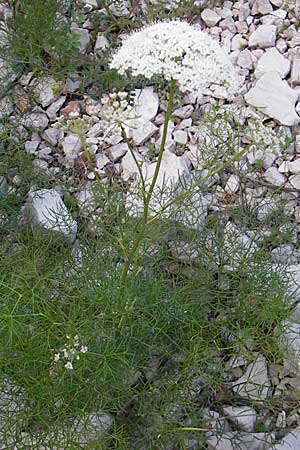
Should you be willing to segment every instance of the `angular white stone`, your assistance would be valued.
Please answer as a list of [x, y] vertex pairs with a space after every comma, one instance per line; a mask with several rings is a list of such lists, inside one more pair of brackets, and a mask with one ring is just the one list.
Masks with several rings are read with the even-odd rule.
[[297, 159], [293, 161], [289, 162], [288, 163], [288, 167], [290, 172], [294, 174], [296, 174], [300, 173], [300, 158]]
[[173, 133], [173, 135], [174, 141], [182, 145], [184, 145], [186, 144], [188, 139], [188, 135], [186, 131], [180, 130], [175, 130]]
[[148, 120], [141, 117], [141, 118], [132, 119], [128, 120], [124, 128], [129, 138], [132, 138], [134, 145], [143, 145], [158, 129], [153, 123]]
[[266, 73], [274, 71], [278, 73], [281, 78], [285, 78], [289, 74], [291, 64], [290, 61], [286, 58], [274, 47], [266, 50], [266, 51], [259, 60], [255, 72], [255, 77], [258, 79]]
[[253, 65], [253, 61], [251, 55], [251, 53], [247, 48], [239, 53], [237, 60], [237, 64], [241, 67], [243, 68], [252, 69]]
[[48, 106], [54, 100], [56, 96], [53, 91], [54, 87], [58, 84], [57, 83], [53, 78], [49, 77], [45, 77], [45, 78], [38, 79], [38, 81], [34, 83], [34, 94], [37, 98], [37, 102], [44, 108]]
[[262, 48], [273, 47], [275, 46], [277, 29], [276, 31], [276, 25], [261, 25], [250, 35], [249, 42], [249, 47], [255, 47]]
[[247, 45], [247, 42], [239, 33], [232, 38], [231, 45], [231, 50], [233, 51], [240, 50], [244, 49]]
[[300, 59], [295, 59], [292, 64], [291, 79], [291, 83], [294, 85], [299, 85], [300, 83]]
[[121, 158], [129, 151], [128, 147], [126, 143], [119, 143], [115, 145], [110, 147], [109, 150], [114, 162], [118, 161]]
[[287, 82], [281, 79], [279, 74], [276, 72], [268, 72], [259, 79], [254, 87], [244, 96], [247, 103], [262, 110], [267, 115], [279, 121], [282, 125], [291, 126], [298, 124], [300, 119], [295, 110], [295, 104], [298, 99], [298, 94], [290, 88]]
[[221, 19], [221, 18], [214, 10], [207, 8], [202, 11], [201, 16], [202, 19], [208, 27], [212, 27], [216, 25]]
[[191, 105], [185, 105], [185, 106], [178, 108], [173, 111], [173, 115], [182, 119], [186, 119], [190, 117], [192, 114], [194, 110], [194, 107]]
[[269, 378], [268, 379], [267, 364], [264, 355], [258, 355], [256, 361], [252, 363], [247, 367], [246, 371], [243, 376], [232, 384], [232, 388], [235, 393], [242, 397], [260, 401], [261, 400], [265, 400], [268, 396], [271, 385]]
[[66, 99], [66, 96], [61, 96], [56, 100], [47, 108], [46, 113], [50, 120], [53, 121], [56, 119], [56, 114], [62, 106], [64, 103]]
[[282, 173], [280, 173], [276, 167], [269, 167], [264, 174], [264, 178], [265, 178], [267, 182], [274, 186], [278, 186], [278, 187], [282, 186], [286, 183], [287, 179]]
[[64, 138], [61, 143], [64, 151], [65, 155], [74, 157], [78, 155], [82, 148], [81, 142], [79, 137], [78, 136], [73, 134], [70, 134]]
[[260, 15], [265, 15], [270, 14], [273, 10], [271, 3], [270, 4], [269, 0], [256, 0], [255, 5], [255, 6], [257, 9], [258, 13], [262, 14]]
[[32, 113], [24, 117], [24, 119], [20, 122], [22, 123], [27, 127], [32, 128], [36, 128], [42, 130], [46, 128], [48, 124], [48, 118], [46, 114], [42, 113]]
[[150, 121], [154, 119], [157, 113], [159, 106], [159, 99], [157, 93], [153, 91], [153, 86], [149, 86], [142, 89], [137, 89], [134, 91], [135, 95], [134, 104], [134, 115]]
[[300, 174], [296, 175], [291, 175], [293, 176], [289, 177], [289, 181], [293, 187], [297, 190], [300, 190]]
[[77, 224], [75, 220], [73, 220], [59, 194], [55, 189], [42, 189], [30, 193], [29, 197], [24, 209], [24, 213], [33, 227], [38, 227], [47, 230], [51, 230], [57, 232], [70, 242], [74, 242], [77, 231]]
[[254, 428], [257, 417], [256, 411], [252, 408], [245, 406], [240, 407], [228, 406], [224, 406], [223, 409], [224, 415], [226, 416], [243, 430], [245, 431], [252, 432]]
[[54, 146], [57, 144], [60, 133], [60, 131], [56, 128], [47, 128], [42, 135], [42, 138], [49, 143]]
[[225, 186], [224, 191], [230, 193], [234, 193], [238, 191], [240, 186], [240, 181], [238, 177], [236, 175], [232, 174], [229, 178]]
[[94, 48], [94, 52], [97, 53], [101, 52], [107, 49], [109, 45], [109, 42], [106, 36], [100, 33], [97, 36], [96, 42]]
[[[135, 160], [130, 151], [128, 151], [122, 160], [121, 164], [122, 170], [122, 178], [126, 181], [133, 177], [137, 179], [140, 179], [140, 175], [137, 164], [136, 164]], [[134, 154], [137, 161], [140, 165], [141, 168], [143, 166], [142, 165], [146, 164], [142, 156], [139, 152], [135, 151], [134, 150]]]

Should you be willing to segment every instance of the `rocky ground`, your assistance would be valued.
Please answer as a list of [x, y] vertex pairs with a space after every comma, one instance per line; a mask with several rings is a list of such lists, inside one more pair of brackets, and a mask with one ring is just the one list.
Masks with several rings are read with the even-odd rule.
[[[300, 252], [298, 230], [300, 219], [300, 139], [299, 134], [300, 112], [300, 2], [296, 0], [223, 1], [221, 6], [207, 6], [193, 22], [220, 42], [230, 56], [240, 78], [240, 93], [234, 98], [227, 98], [222, 90], [207, 90], [200, 99], [188, 94], [178, 99], [169, 127], [167, 142], [157, 189], [166, 191], [159, 200], [155, 197], [151, 207], [154, 212], [173, 195], [183, 190], [182, 178], [189, 187], [197, 174], [207, 175], [202, 149], [208, 144], [213, 155], [221, 154], [230, 139], [231, 151], [223, 154], [224, 162], [237, 151], [245, 150], [244, 155], [224, 172], [226, 178], [215, 175], [208, 179], [209, 192], [198, 192], [194, 200], [199, 202], [198, 216], [192, 226], [200, 225], [208, 215], [219, 213], [227, 218], [226, 233], [246, 246], [254, 232], [233, 221], [229, 211], [245, 195], [249, 204], [256, 209], [258, 217], [264, 221], [281, 201], [294, 231], [292, 239], [271, 248], [274, 264], [289, 266], [291, 299], [295, 304], [299, 300], [300, 266]], [[122, 117], [126, 122], [126, 131], [133, 145], [136, 159], [143, 162], [143, 174], [150, 177], [155, 167], [155, 151], [159, 146], [165, 114], [166, 92], [159, 92], [150, 84], [131, 92], [109, 93], [96, 100], [89, 92], [80, 93], [80, 79], [74, 74], [62, 84], [49, 77], [36, 79], [29, 72], [19, 80], [14, 101], [7, 97], [1, 98], [0, 117], [7, 115], [18, 124], [19, 132], [26, 141], [24, 151], [34, 156], [33, 165], [38, 172], [52, 175], [72, 186], [72, 194], [82, 214], [90, 218], [99, 210], [93, 199], [93, 190], [98, 178], [104, 183], [116, 179], [126, 183], [140, 176], [135, 162], [121, 134], [115, 127], [116, 119]], [[228, 361], [228, 379], [236, 401], [223, 405], [222, 410], [207, 409], [205, 417], [212, 431], [207, 432], [207, 449], [212, 450], [300, 449], [300, 313], [297, 306], [292, 313], [281, 340], [288, 348], [283, 365], [268, 364], [263, 354], [257, 354], [252, 362], [239, 355]], [[78, 245], [77, 225], [64, 203], [61, 191], [53, 189], [37, 189], [33, 185], [20, 220], [29, 222], [34, 226], [54, 229], [73, 245]], [[78, 5], [84, 15], [83, 24], [73, 26], [80, 37], [81, 53], [97, 59], [110, 45], [110, 37], [101, 32], [95, 34], [92, 18], [99, 8], [97, 0], [84, 0]], [[135, 180], [127, 190], [125, 202], [129, 215], [136, 216], [141, 205], [135, 191]], [[114, 7], [113, 12], [117, 17], [135, 15], [130, 1]], [[1, 177], [0, 191], [4, 196], [18, 185], [23, 174], [16, 174], [10, 185]], [[96, 430], [111, 426], [113, 419], [109, 414], [103, 419], [88, 418]], [[282, 412], [274, 417], [266, 402], [270, 396], [281, 400]], [[185, 443], [189, 450], [201, 448], [194, 437]], [[191, 224], [192, 219], [185, 212], [177, 216], [183, 224]], [[93, 169], [85, 158], [84, 144], [92, 154]], [[267, 431], [259, 432], [256, 426], [257, 422], [265, 422]], [[98, 233], [90, 223], [89, 234], [93, 236]], [[1, 13], [6, 16], [10, 12], [4, 8]], [[145, 2], [140, 2], [138, 8], [145, 8]], [[296, 406], [290, 407], [291, 398]], [[263, 237], [258, 232], [257, 241]]]

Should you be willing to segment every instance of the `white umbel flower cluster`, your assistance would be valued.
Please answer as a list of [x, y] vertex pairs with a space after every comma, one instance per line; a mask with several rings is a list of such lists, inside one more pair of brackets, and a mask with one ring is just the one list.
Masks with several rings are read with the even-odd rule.
[[131, 34], [125, 38], [121, 46], [112, 57], [110, 67], [115, 69], [121, 74], [129, 73], [133, 76], [142, 76], [149, 79], [156, 75], [162, 76], [167, 81], [172, 79], [178, 81], [179, 89], [183, 92], [193, 92], [200, 96], [207, 87], [214, 89], [219, 86], [225, 87], [230, 96], [238, 90], [238, 80], [231, 62], [224, 50], [208, 34], [185, 22], [176, 20], [174, 21], [165, 21], [156, 23]]

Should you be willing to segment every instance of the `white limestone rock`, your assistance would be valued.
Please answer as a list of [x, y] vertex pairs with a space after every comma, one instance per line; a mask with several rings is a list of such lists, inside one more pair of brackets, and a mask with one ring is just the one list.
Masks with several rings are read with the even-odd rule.
[[224, 415], [230, 419], [234, 424], [238, 425], [241, 430], [249, 432], [253, 432], [257, 417], [256, 411], [252, 408], [245, 406], [224, 406], [223, 411]]
[[[275, 447], [270, 447], [272, 443], [275, 439], [275, 433], [255, 433], [241, 432], [231, 431], [223, 434], [225, 435], [220, 435], [220, 433], [214, 434], [210, 433], [207, 440], [208, 450], [271, 450]], [[287, 450], [296, 450], [296, 448], [294, 449], [291, 448]]]
[[238, 177], [234, 174], [231, 174], [225, 186], [224, 191], [228, 193], [236, 193], [239, 189], [240, 185], [240, 181]]
[[39, 228], [48, 231], [53, 231], [57, 233], [67, 241], [71, 242], [71, 243], [75, 241], [77, 230], [77, 224], [75, 220], [73, 220], [64, 203], [59, 193], [54, 189], [41, 189], [31, 192], [28, 197], [28, 200], [24, 208], [23, 214], [34, 229]]
[[240, 52], [237, 59], [237, 63], [240, 67], [245, 68], [251, 70], [253, 67], [253, 62], [252, 58], [251, 53], [248, 49], [245, 49]]
[[212, 27], [216, 25], [221, 19], [221, 18], [214, 10], [207, 8], [206, 8], [202, 11], [201, 16], [202, 19], [208, 27]]
[[264, 356], [260, 354], [255, 361], [248, 366], [243, 376], [237, 380], [232, 383], [232, 388], [234, 392], [241, 397], [248, 398], [259, 401], [266, 400], [270, 391], [271, 385], [268, 375], [267, 364]]
[[98, 33], [95, 45], [94, 47], [94, 51], [96, 54], [105, 51], [109, 46], [109, 42], [106, 36], [101, 33]]
[[123, 142], [124, 143], [119, 143], [110, 147], [109, 150], [111, 156], [114, 162], [116, 162], [120, 159], [127, 153], [129, 149], [127, 144]]
[[179, 144], [184, 145], [187, 143], [188, 139], [188, 135], [186, 131], [182, 130], [175, 130], [173, 133], [173, 137], [175, 142]]
[[136, 161], [135, 160], [130, 151], [128, 151], [124, 157], [123, 156], [121, 164], [122, 172], [122, 177], [124, 181], [128, 181], [130, 178], [134, 178], [138, 180], [140, 180], [140, 175], [137, 164], [136, 162], [142, 167], [142, 165], [146, 164], [143, 157], [142, 156], [139, 152], [135, 151], [134, 152], [135, 157], [137, 161]]
[[274, 47], [274, 48], [267, 49], [265, 53], [261, 57], [258, 62], [255, 72], [255, 77], [258, 79], [262, 77], [266, 73], [274, 71], [278, 73], [283, 80], [289, 73], [291, 64], [289, 60], [286, 58]]
[[296, 175], [293, 175], [289, 177], [289, 181], [290, 183], [295, 189], [300, 191], [300, 174]]
[[173, 111], [173, 115], [182, 119], [186, 119], [190, 118], [194, 110], [193, 106], [191, 105], [186, 105], [179, 108], [178, 108]]
[[300, 59], [294, 59], [293, 63], [292, 64], [291, 77], [291, 81], [292, 85], [300, 85]]
[[135, 97], [134, 100], [134, 116], [143, 118], [144, 119], [150, 121], [154, 119], [157, 113], [159, 106], [159, 99], [157, 93], [153, 91], [153, 86], [148, 86], [142, 89], [136, 89], [134, 92]]
[[295, 104], [298, 99], [298, 94], [290, 88], [287, 82], [281, 79], [280, 75], [276, 72], [268, 72], [259, 79], [256, 84], [244, 97], [248, 104], [259, 109], [270, 117], [280, 122], [282, 125], [291, 126], [297, 125], [300, 121], [300, 119], [295, 110]]
[[286, 183], [287, 179], [283, 174], [279, 172], [279, 170], [275, 167], [270, 167], [269, 170], [268, 168], [264, 174], [264, 177], [268, 183], [272, 184], [271, 185], [279, 187], [284, 185]]
[[47, 115], [43, 113], [38, 112], [34, 112], [25, 116], [20, 121], [25, 127], [38, 129], [40, 130], [44, 130], [47, 126], [49, 121]]
[[52, 121], [56, 120], [57, 116], [56, 115], [64, 103], [66, 99], [66, 96], [61, 96], [56, 100], [47, 108], [46, 113], [50, 120], [51, 121]]
[[126, 125], [123, 125], [128, 138], [132, 138], [134, 145], [140, 146], [144, 144], [158, 129], [151, 121], [141, 117], [138, 118], [127, 120]]
[[261, 48], [274, 47], [276, 42], [276, 36], [277, 32], [276, 27], [275, 25], [261, 25], [250, 35], [249, 42], [249, 47], [256, 47]]
[[299, 174], [300, 172], [300, 158], [297, 158], [296, 160], [288, 162], [288, 167], [289, 171], [293, 174]]
[[287, 321], [285, 324], [284, 330], [280, 337], [279, 342], [280, 345], [284, 351], [284, 366], [286, 370], [294, 374], [298, 374], [300, 369], [300, 324]]
[[43, 77], [45, 78], [41, 78], [34, 82], [34, 94], [38, 103], [44, 108], [50, 105], [54, 100], [57, 95], [54, 92], [56, 85], [57, 87], [57, 83], [53, 78], [49, 77]]
[[270, 0], [256, 0], [253, 6], [252, 13], [256, 13], [256, 10], [259, 14], [263, 15], [266, 15], [272, 13], [273, 9], [271, 3], [268, 1]]
[[82, 145], [79, 136], [72, 134], [70, 134], [64, 138], [61, 142], [64, 152], [66, 156], [74, 157], [78, 156], [79, 153], [82, 149]]

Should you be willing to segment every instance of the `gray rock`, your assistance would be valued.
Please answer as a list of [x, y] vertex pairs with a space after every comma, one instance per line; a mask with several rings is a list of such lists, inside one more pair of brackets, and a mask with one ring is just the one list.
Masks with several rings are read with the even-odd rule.
[[239, 426], [240, 429], [244, 431], [251, 432], [254, 430], [255, 422], [256, 424], [257, 416], [256, 411], [248, 406], [224, 406], [223, 411], [224, 415], [235, 424]]
[[255, 77], [258, 79], [266, 73], [274, 71], [279, 73], [281, 78], [285, 78], [289, 73], [291, 64], [289, 60], [282, 55], [276, 48], [271, 48], [266, 50], [266, 51], [259, 60], [255, 72]]
[[254, 87], [244, 96], [247, 103], [261, 110], [267, 115], [278, 121], [283, 125], [290, 126], [296, 125], [300, 122], [300, 118], [295, 111], [295, 104], [298, 99], [298, 94], [290, 88], [287, 82], [281, 79], [280, 75], [276, 72], [268, 72], [259, 79]]
[[6, 179], [2, 176], [0, 176], [0, 197], [2, 196], [6, 196], [6, 193], [7, 195], [9, 189]]
[[53, 78], [49, 77], [43, 77], [45, 78], [41, 78], [34, 82], [34, 93], [36, 97], [38, 103], [44, 108], [50, 105], [54, 100], [56, 96], [54, 92], [54, 89], [57, 84], [57, 83]]
[[278, 186], [278, 187], [282, 186], [286, 183], [287, 179], [283, 174], [278, 171], [277, 167], [270, 167], [269, 170], [268, 168], [264, 174], [264, 177], [266, 181], [274, 186]]
[[250, 35], [249, 40], [249, 47], [255, 47], [262, 48], [273, 47], [275, 46], [277, 30], [276, 31], [276, 26], [272, 25], [261, 25]]
[[54, 146], [57, 145], [60, 134], [60, 131], [56, 128], [47, 128], [42, 135], [42, 138], [49, 143]]
[[298, 427], [291, 431], [278, 443], [273, 446], [272, 445], [272, 450], [299, 450], [300, 436], [300, 427]]
[[79, 49], [80, 53], [84, 54], [88, 45], [90, 41], [90, 37], [89, 32], [87, 29], [76, 27], [72, 27], [73, 31], [78, 35], [79, 39], [79, 45], [80, 45]]
[[21, 121], [22, 124], [26, 127], [31, 128], [35, 128], [40, 130], [44, 130], [47, 126], [49, 121], [47, 115], [43, 113], [35, 112], [24, 117]]
[[232, 384], [232, 388], [235, 393], [241, 397], [255, 400], [260, 401], [265, 400], [268, 396], [271, 385], [269, 378], [268, 379], [267, 365], [266, 361], [263, 355], [258, 355], [256, 361], [252, 363], [247, 367], [246, 371], [243, 376]]
[[31, 192], [28, 197], [28, 200], [24, 208], [23, 214], [34, 229], [39, 228], [47, 231], [51, 230], [56, 232], [66, 240], [70, 242], [74, 242], [77, 231], [77, 224], [75, 220], [73, 220], [66, 207], [59, 193], [54, 189], [42, 189]]
[[113, 159], [114, 163], [115, 162], [122, 158], [128, 151], [129, 150], [127, 144], [125, 143], [119, 143], [115, 145], [110, 147], [109, 150], [110, 154]]
[[0, 99], [0, 119], [7, 115], [9, 115], [8, 116], [12, 114], [14, 110], [14, 108], [12, 100], [8, 97], [4, 97]]
[[106, 50], [109, 46], [109, 42], [106, 36], [101, 33], [98, 33], [94, 49], [95, 54], [96, 53], [100, 53]]
[[173, 115], [182, 119], [188, 119], [192, 114], [194, 110], [194, 107], [191, 105], [186, 105], [176, 109], [173, 111]]
[[56, 116], [57, 112], [60, 110], [64, 103], [66, 99], [66, 96], [61, 96], [56, 100], [47, 108], [46, 113], [50, 120], [52, 121], [56, 120], [57, 117]]
[[34, 154], [36, 151], [40, 143], [40, 140], [33, 140], [25, 143], [25, 151], [30, 154]]

